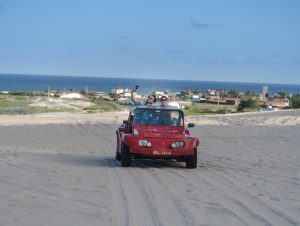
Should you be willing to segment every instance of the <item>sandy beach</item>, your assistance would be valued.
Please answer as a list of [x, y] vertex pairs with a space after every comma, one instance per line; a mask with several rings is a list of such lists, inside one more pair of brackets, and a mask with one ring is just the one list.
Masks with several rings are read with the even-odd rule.
[[121, 168], [119, 163], [114, 158], [116, 145], [115, 131], [119, 123], [127, 118], [128, 112], [122, 112], [91, 114], [52, 113], [29, 115], [0, 115], [0, 225], [7, 226], [42, 225], [52, 226], [69, 225], [118, 225], [122, 226], [159, 225], [178, 225], [225, 226], [262, 225], [295, 226], [300, 225], [300, 110], [293, 111], [205, 116], [188, 116], [185, 122], [193, 122], [197, 125], [190, 132], [202, 141], [198, 151], [198, 169], [185, 169], [184, 164], [171, 161], [134, 160], [131, 168]]

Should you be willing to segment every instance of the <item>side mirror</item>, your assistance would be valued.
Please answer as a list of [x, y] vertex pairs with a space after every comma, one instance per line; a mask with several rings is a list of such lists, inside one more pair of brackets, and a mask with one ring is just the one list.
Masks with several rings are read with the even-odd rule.
[[189, 123], [188, 125], [188, 129], [189, 128], [195, 127], [195, 124], [193, 123]]
[[123, 120], [123, 124], [128, 125], [128, 120]]

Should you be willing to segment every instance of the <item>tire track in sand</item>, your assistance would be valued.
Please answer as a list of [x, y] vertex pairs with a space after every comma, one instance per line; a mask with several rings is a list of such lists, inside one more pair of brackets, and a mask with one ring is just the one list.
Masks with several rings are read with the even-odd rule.
[[242, 200], [242, 197], [247, 199], [247, 203], [249, 200], [254, 201], [254, 204], [259, 206], [259, 207], [264, 209], [264, 211], [262, 210], [259, 212], [265, 212], [265, 214], [269, 216], [270, 219], [278, 218], [279, 217], [274, 225], [289, 225], [296, 226], [300, 224], [290, 216], [287, 215], [282, 211], [278, 209], [273, 208], [260, 201], [256, 196], [240, 188], [232, 181], [226, 177], [216, 172], [211, 169], [207, 169], [210, 177], [215, 178], [215, 184], [220, 183], [222, 180], [222, 184], [227, 186], [223, 186], [224, 190], [225, 188], [229, 190], [234, 191], [236, 196], [241, 198]]
[[[137, 182], [140, 186], [142, 191], [143, 189], [149, 198], [150, 196], [155, 204], [155, 208], [160, 209], [160, 217], [165, 224], [163, 225], [197, 225], [193, 219], [188, 210], [181, 206], [180, 201], [180, 197], [176, 196], [172, 191], [172, 187], [169, 186], [169, 184], [164, 182], [167, 176], [167, 168], [163, 168], [163, 174], [161, 169], [155, 169], [158, 165], [153, 163], [155, 161], [141, 161], [137, 160], [133, 163], [138, 167], [143, 167], [137, 171], [136, 170]], [[160, 177], [161, 174], [163, 178]]]
[[[225, 205], [228, 210], [233, 213], [241, 219], [248, 225], [264, 225], [269, 226], [276, 225], [280, 226], [285, 225], [290, 225], [295, 226], [299, 225], [297, 222], [282, 215], [282, 213], [272, 210], [258, 202], [258, 200], [253, 198], [253, 196], [240, 191], [243, 190], [235, 187], [237, 186], [223, 179], [227, 177], [216, 177], [211, 169], [205, 169], [205, 173], [203, 168], [199, 168], [199, 169], [191, 173], [191, 178], [187, 176], [181, 172], [175, 172], [181, 177], [189, 183], [191, 187], [197, 187], [198, 185], [194, 182], [196, 177], [196, 181], [203, 180], [203, 185], [208, 188], [204, 190], [213, 190], [213, 195], [218, 201], [220, 205]], [[198, 171], [202, 171], [201, 175]]]
[[[111, 195], [113, 202], [112, 207], [113, 217], [113, 225], [129, 225], [138, 226], [143, 225], [147, 226], [158, 225], [163, 225], [159, 218], [157, 211], [150, 198], [144, 195], [144, 191], [140, 189], [142, 188], [136, 183], [136, 178], [133, 174], [134, 169], [128, 168], [121, 168], [114, 158], [115, 151], [113, 143], [115, 137], [107, 136], [109, 137], [102, 138], [100, 143], [98, 144], [105, 156], [109, 158], [106, 161], [106, 170], [108, 178], [108, 185], [111, 191]], [[100, 134], [109, 127], [99, 124], [91, 130], [89, 127], [84, 129], [96, 138], [100, 136], [97, 134], [98, 129]], [[114, 221], [114, 218], [119, 219]]]

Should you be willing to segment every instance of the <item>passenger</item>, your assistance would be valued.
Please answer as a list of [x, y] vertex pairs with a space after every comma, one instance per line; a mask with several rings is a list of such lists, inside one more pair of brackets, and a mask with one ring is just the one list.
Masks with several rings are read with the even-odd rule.
[[168, 97], [166, 96], [162, 96], [160, 99], [160, 106], [168, 106]]
[[154, 95], [149, 95], [145, 104], [146, 105], [151, 106], [155, 106], [156, 104], [156, 96]]
[[154, 95], [149, 95], [145, 103], [141, 102], [137, 102], [134, 98], [134, 97], [133, 93], [136, 92], [137, 88], [138, 90], [138, 86], [136, 86], [131, 92], [131, 100], [134, 104], [135, 105], [140, 105], [155, 106], [156, 104], [156, 96]]

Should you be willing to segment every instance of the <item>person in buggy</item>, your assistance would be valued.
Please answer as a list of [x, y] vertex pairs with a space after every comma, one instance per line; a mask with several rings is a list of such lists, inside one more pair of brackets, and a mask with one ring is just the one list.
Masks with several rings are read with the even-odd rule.
[[134, 104], [135, 105], [143, 105], [152, 106], [156, 106], [156, 96], [154, 95], [149, 95], [147, 98], [146, 102], [142, 103], [144, 102], [137, 102], [134, 98], [133, 92], [134, 94], [138, 88], [137, 84], [133, 90], [132, 88], [131, 95], [131, 100]]
[[167, 126], [172, 126], [174, 125], [174, 121], [172, 120], [170, 112], [166, 111], [163, 111], [160, 118], [160, 125]]
[[160, 99], [160, 106], [166, 107], [167, 105], [168, 107], [168, 97], [166, 96], [161, 96]]

